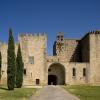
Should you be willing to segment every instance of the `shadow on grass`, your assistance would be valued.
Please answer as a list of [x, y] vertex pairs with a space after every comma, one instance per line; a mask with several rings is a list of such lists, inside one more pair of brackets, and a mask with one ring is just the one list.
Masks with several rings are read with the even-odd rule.
[[5, 87], [0, 87], [0, 89], [5, 90], [9, 90]]

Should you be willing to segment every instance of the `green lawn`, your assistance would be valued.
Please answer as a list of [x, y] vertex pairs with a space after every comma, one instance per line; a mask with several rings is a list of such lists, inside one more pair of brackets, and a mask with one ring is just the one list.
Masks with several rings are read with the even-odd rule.
[[65, 86], [64, 88], [70, 92], [70, 93], [74, 94], [80, 98], [82, 100], [100, 100], [100, 86]]
[[36, 89], [32, 88], [18, 88], [20, 89], [16, 88], [15, 87], [14, 91], [11, 91], [7, 90], [7, 88], [3, 86], [0, 86], [0, 100], [28, 100], [32, 95], [32, 94], [36, 92]]

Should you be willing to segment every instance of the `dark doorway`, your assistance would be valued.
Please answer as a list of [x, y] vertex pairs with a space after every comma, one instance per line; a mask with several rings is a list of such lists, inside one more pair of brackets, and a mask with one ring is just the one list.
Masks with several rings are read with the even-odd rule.
[[40, 80], [38, 79], [36, 79], [36, 85], [39, 85], [40, 84]]
[[56, 75], [48, 75], [48, 85], [57, 85], [57, 79]]

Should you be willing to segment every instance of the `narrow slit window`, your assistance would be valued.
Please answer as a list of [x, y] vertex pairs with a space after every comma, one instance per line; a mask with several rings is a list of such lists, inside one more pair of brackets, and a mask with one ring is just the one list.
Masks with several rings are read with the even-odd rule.
[[85, 78], [86, 74], [86, 68], [83, 68], [83, 75]]
[[24, 75], [26, 75], [26, 69], [24, 69]]
[[76, 70], [77, 69], [73, 68], [73, 76], [76, 76]]

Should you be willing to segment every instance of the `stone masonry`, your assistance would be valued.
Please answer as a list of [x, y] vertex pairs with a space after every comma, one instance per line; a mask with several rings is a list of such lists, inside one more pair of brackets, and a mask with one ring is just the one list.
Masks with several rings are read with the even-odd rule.
[[[18, 43], [15, 43], [15, 52], [17, 53], [18, 46], [19, 42], [21, 46], [21, 50], [24, 64], [24, 73], [23, 71], [24, 77], [23, 85], [52, 85], [50, 84], [58, 85], [62, 85], [66, 84], [73, 85], [83, 84], [94, 85], [100, 85], [100, 40], [100, 31], [92, 31], [94, 32], [90, 32], [85, 35], [80, 39], [68, 39], [64, 38], [64, 34], [61, 32], [58, 33], [55, 42], [54, 40], [53, 50], [53, 54], [52, 56], [48, 56], [47, 53], [47, 37], [45, 33], [41, 34], [24, 34], [22, 33], [18, 35]], [[7, 84], [7, 49], [8, 47], [6, 43], [0, 43], [0, 49], [2, 56], [2, 72], [1, 84]]]

